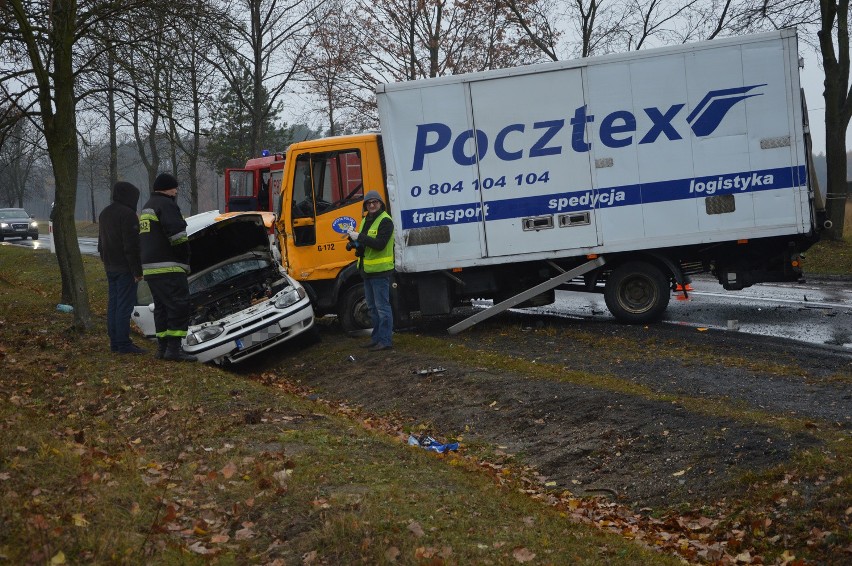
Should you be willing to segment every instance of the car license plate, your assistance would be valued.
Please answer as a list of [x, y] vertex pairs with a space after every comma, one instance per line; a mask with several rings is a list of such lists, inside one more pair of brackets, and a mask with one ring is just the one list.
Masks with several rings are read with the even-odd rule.
[[244, 345], [241, 339], [237, 339], [236, 338], [235, 343], [237, 350], [242, 350], [244, 347]]

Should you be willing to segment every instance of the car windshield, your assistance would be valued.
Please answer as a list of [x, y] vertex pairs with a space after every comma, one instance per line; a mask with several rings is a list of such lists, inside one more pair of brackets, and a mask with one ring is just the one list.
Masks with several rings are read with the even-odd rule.
[[29, 218], [29, 216], [24, 209], [2, 209], [0, 212], [0, 218]]
[[232, 279], [245, 275], [254, 271], [268, 268], [270, 263], [262, 259], [254, 258], [237, 261], [222, 265], [203, 273], [192, 279], [189, 285], [191, 294], [193, 294], [210, 289]]

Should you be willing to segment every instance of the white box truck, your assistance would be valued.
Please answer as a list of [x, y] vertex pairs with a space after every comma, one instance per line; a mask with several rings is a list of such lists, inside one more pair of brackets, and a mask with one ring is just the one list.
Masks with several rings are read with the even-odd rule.
[[[674, 289], [684, 288], [690, 274], [712, 272], [726, 289], [739, 289], [764, 281], [793, 281], [801, 278], [800, 254], [818, 240], [825, 214], [811, 167], [807, 119], [799, 83], [796, 31], [783, 31], [620, 54], [377, 86], [381, 133], [300, 142], [289, 146], [282, 174], [277, 225], [283, 260], [290, 274], [305, 284], [318, 312], [338, 313], [347, 327], [369, 326], [353, 254], [345, 248], [345, 231], [361, 219], [363, 192], [376, 189], [384, 195], [395, 224], [396, 314], [402, 320], [410, 313], [443, 314], [476, 298], [493, 298], [498, 311], [510, 306], [547, 304], [557, 288], [601, 292], [615, 318], [641, 324], [661, 318]], [[450, 329], [456, 332], [488, 314]]]

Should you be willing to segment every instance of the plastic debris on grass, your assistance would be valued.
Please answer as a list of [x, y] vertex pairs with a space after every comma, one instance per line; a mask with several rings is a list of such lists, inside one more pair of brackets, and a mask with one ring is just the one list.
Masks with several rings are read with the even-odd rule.
[[418, 446], [424, 449], [440, 453], [444, 453], [458, 450], [459, 446], [458, 442], [442, 444], [432, 437], [427, 435], [418, 436], [410, 435], [408, 439], [408, 445], [413, 446]]

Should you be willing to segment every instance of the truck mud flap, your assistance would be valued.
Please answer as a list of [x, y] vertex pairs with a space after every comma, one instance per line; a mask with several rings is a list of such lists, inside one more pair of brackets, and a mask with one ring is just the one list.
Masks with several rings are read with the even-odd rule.
[[509, 309], [537, 295], [555, 288], [574, 278], [585, 274], [603, 265], [605, 261], [603, 257], [598, 257], [575, 268], [564, 272], [548, 280], [488, 308], [484, 309], [452, 326], [447, 330], [451, 334], [456, 334], [471, 327], [480, 322]]

